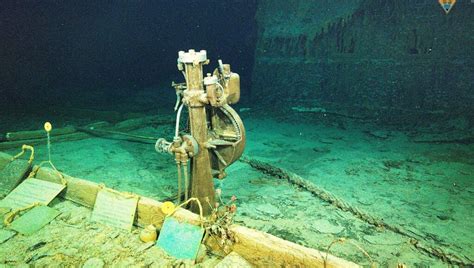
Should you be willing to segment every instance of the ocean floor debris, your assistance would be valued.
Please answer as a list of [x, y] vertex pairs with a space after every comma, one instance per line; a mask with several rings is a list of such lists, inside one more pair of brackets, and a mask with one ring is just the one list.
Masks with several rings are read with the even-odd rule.
[[[6, 242], [0, 244], [0, 263], [16, 266], [27, 264], [38, 266], [49, 266], [52, 262], [66, 266], [76, 266], [81, 265], [92, 267], [128, 265], [147, 266], [155, 267], [172, 266], [176, 260], [157, 247], [140, 241], [139, 236], [140, 229], [135, 228], [132, 232], [123, 231], [119, 229], [90, 221], [91, 210], [77, 205], [69, 201], [53, 201], [52, 209], [58, 210], [61, 214], [40, 230], [28, 236], [19, 235], [12, 237]], [[217, 264], [221, 258], [207, 254], [203, 259], [202, 265]], [[71, 218], [82, 219], [75, 220]], [[114, 234], [113, 236], [107, 234]]]
[[[310, 125], [259, 118], [246, 121], [249, 134], [253, 137], [249, 142], [246, 154], [292, 171], [341, 197], [351, 204], [360, 205], [364, 211], [377, 214], [390, 223], [401, 224], [417, 235], [431, 234], [436, 236], [442, 245], [449, 245], [452, 250], [470, 258], [468, 238], [473, 236], [468, 231], [472, 223], [459, 220], [470, 216], [463, 208], [468, 206], [470, 196], [473, 192], [469, 177], [473, 170], [469, 147], [459, 148], [452, 144], [429, 145], [420, 143], [411, 143], [403, 132], [391, 130], [392, 137], [386, 140], [373, 138], [363, 132], [367, 127], [357, 128], [348, 123], [348, 130], [343, 130], [322, 124]], [[346, 237], [358, 242], [380, 265], [392, 263], [394, 259], [412, 266], [442, 266], [446, 264], [439, 260], [419, 251], [404, 237], [367, 224], [345, 211], [338, 210], [308, 193], [283, 181], [254, 170], [244, 163], [237, 163], [228, 170], [228, 177], [223, 184], [224, 196], [234, 194], [239, 196], [236, 222], [252, 228], [269, 231], [273, 234], [312, 248], [324, 251], [335, 235], [316, 232], [311, 226], [315, 220], [326, 219], [331, 223], [336, 223], [345, 229], [336, 236]], [[131, 191], [157, 199], [165, 198], [176, 192], [174, 167], [169, 168], [168, 158], [157, 155], [145, 144], [99, 138], [90, 138], [85, 140], [56, 143], [54, 152], [59, 166], [73, 175], [90, 179], [97, 182], [105, 182], [108, 186], [125, 191]], [[344, 245], [337, 245], [330, 250], [335, 254], [364, 265], [365, 258]], [[254, 208], [263, 203], [273, 204], [281, 213], [279, 217], [271, 217]], [[142, 128], [131, 132], [136, 134], [161, 133], [171, 130], [164, 126]], [[387, 235], [388, 245], [380, 245], [370, 236]], [[312, 151], [315, 146], [330, 149], [327, 153]], [[83, 222], [82, 218], [71, 215], [70, 222]], [[39, 161], [44, 146], [37, 146]], [[263, 143], [270, 141], [279, 146], [268, 146]], [[429, 193], [436, 193], [437, 198], [433, 199]], [[394, 215], [395, 208], [404, 207]], [[343, 139], [329, 139], [334, 135]], [[450, 215], [447, 221], [442, 215]], [[271, 232], [276, 227], [281, 231]], [[302, 154], [300, 149], [308, 149]], [[15, 148], [10, 154], [17, 153]]]

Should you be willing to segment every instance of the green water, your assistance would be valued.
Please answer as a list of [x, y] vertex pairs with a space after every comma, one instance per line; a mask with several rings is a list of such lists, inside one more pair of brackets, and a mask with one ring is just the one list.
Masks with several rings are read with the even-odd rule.
[[[474, 172], [473, 145], [415, 143], [416, 137], [404, 131], [377, 126], [370, 123], [362, 124], [348, 120], [344, 121], [344, 127], [338, 124], [300, 120], [291, 120], [292, 116], [278, 117], [262, 117], [251, 110], [242, 113], [247, 131], [246, 156], [264, 161], [293, 172], [351, 205], [392, 226], [397, 226], [407, 230], [409, 236], [374, 226], [320, 199], [307, 191], [278, 178], [266, 175], [241, 162], [237, 162], [228, 169], [228, 177], [222, 182], [216, 182], [217, 186], [222, 188], [224, 199], [236, 194], [238, 198], [237, 223], [264, 231], [302, 245], [326, 251], [331, 242], [339, 238], [345, 238], [348, 242], [331, 246], [330, 253], [361, 264], [370, 264], [369, 260], [354, 244], [365, 250], [371, 258], [379, 264], [404, 263], [408, 265], [445, 266], [442, 260], [418, 250], [410, 242], [413, 237], [425, 243], [466, 259], [472, 259], [474, 219], [472, 212], [474, 186], [472, 179]], [[144, 144], [108, 137], [52, 144], [52, 158], [57, 168], [69, 175], [94, 181], [119, 190], [134, 192], [160, 200], [175, 194], [177, 190], [176, 173], [173, 156], [156, 154], [152, 144]], [[133, 134], [163, 137], [172, 136], [172, 126], [156, 126], [135, 130]], [[46, 146], [36, 146], [37, 162], [47, 158]]]

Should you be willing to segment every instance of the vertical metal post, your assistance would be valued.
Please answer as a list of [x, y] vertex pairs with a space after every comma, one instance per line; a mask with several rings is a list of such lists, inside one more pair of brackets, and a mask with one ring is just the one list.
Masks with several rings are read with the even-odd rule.
[[[191, 175], [191, 197], [197, 197], [202, 204], [204, 215], [208, 215], [212, 212], [208, 202], [212, 205], [215, 203], [215, 192], [208, 149], [205, 147], [208, 140], [208, 135], [206, 109], [201, 97], [204, 96], [203, 77], [203, 72], [202, 67], [207, 61], [206, 51], [195, 52], [193, 49], [187, 52], [179, 52], [179, 56], [178, 61], [184, 64], [185, 68], [186, 83], [187, 89], [185, 93], [186, 102], [189, 112], [189, 121], [191, 134], [197, 142], [199, 146], [199, 153], [192, 158]], [[200, 212], [196, 204], [191, 205], [191, 211], [196, 212]]]

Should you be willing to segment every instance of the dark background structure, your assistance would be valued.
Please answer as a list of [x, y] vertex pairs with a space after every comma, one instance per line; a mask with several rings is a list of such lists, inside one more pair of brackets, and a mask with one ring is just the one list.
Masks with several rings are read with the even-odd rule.
[[[334, 105], [344, 107], [361, 107], [377, 111], [473, 114], [474, 97], [474, 4], [469, 0], [459, 0], [447, 16], [436, 0], [403, 1], [395, 0], [284, 0], [254, 0], [212, 1], [182, 0], [171, 1], [3, 1], [0, 10], [0, 104], [11, 111], [36, 102], [45, 102], [56, 105], [68, 99], [71, 105], [80, 105], [84, 97], [98, 103], [125, 99], [139, 91], [159, 88], [173, 80], [182, 80], [176, 69], [177, 51], [190, 48], [207, 49], [212, 67], [220, 57], [242, 76], [243, 103], [250, 105], [257, 103], [286, 103], [308, 107]], [[173, 95], [170, 88], [162, 94]]]
[[[132, 95], [138, 90], [164, 84], [169, 85], [172, 80], [182, 80], [181, 74], [177, 71], [176, 61], [179, 50], [196, 49], [206, 49], [211, 60], [210, 67], [215, 68], [217, 59], [221, 58], [225, 62], [232, 63], [233, 69], [243, 76], [244, 89], [249, 87], [256, 40], [256, 25], [254, 19], [256, 7], [255, 0], [235, 1], [204, 1], [192, 0], [170, 1], [2, 1], [0, 9], [0, 103], [11, 106], [13, 102], [15, 107], [39, 101], [55, 102], [56, 96], [73, 98], [88, 94], [93, 98], [100, 97], [106, 100], [96, 99], [98, 103]], [[172, 89], [168, 89], [163, 93], [173, 95]]]
[[441, 112], [472, 112], [474, 99], [474, 6], [471, 0], [459, 0], [447, 16], [436, 0], [403, 1], [397, 0], [359, 0], [283, 1], [261, 0], [256, 17], [259, 29], [255, 68], [252, 87], [254, 96], [263, 100], [299, 103], [310, 107], [329, 103], [352, 107], [367, 107], [374, 110]]

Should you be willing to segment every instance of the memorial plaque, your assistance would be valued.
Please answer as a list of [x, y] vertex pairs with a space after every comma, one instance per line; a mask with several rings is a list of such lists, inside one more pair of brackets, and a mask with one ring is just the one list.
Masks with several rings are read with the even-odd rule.
[[66, 186], [64, 185], [41, 180], [33, 178], [25, 180], [19, 185], [9, 194], [0, 202], [0, 207], [7, 207], [13, 209], [23, 208], [32, 204], [38, 202], [44, 205], [48, 205]]
[[107, 225], [131, 231], [133, 224], [135, 216], [138, 200], [138, 196], [125, 196], [119, 193], [115, 192], [105, 189], [98, 192], [94, 207], [91, 218], [92, 221], [103, 223]]
[[20, 233], [24, 235], [30, 235], [36, 232], [42, 228], [50, 222], [61, 213], [55, 209], [51, 208], [47, 206], [38, 206], [33, 208], [22, 216], [18, 218], [13, 221], [9, 228]]
[[8, 194], [22, 181], [31, 167], [31, 164], [24, 160], [18, 159], [11, 162], [4, 168], [0, 172], [0, 197], [6, 196]]
[[189, 223], [182, 222], [172, 217], [166, 217], [160, 232], [156, 245], [166, 251], [170, 255], [178, 259], [182, 259], [195, 260], [204, 234], [204, 229], [199, 226], [193, 225]]

